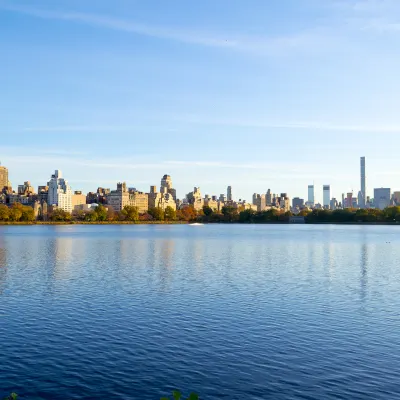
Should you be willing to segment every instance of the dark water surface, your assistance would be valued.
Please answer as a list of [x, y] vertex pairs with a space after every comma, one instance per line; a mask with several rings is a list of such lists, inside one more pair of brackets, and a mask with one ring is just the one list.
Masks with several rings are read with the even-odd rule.
[[204, 226], [52, 226], [0, 227], [0, 396], [15, 389], [25, 399], [124, 399], [157, 400], [175, 388], [197, 391], [205, 399], [400, 399], [400, 227], [378, 226], [279, 226], [208, 225]]

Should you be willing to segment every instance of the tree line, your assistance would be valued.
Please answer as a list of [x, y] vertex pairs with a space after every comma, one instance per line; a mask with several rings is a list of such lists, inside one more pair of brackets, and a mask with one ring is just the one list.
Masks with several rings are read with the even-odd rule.
[[[172, 207], [160, 208], [151, 208], [145, 213], [139, 213], [138, 207], [126, 206], [120, 212], [116, 212], [110, 207], [100, 205], [91, 210], [77, 210], [69, 213], [61, 209], [50, 210], [47, 216], [47, 220], [55, 222], [70, 222], [74, 221], [91, 222], [111, 222], [172, 221], [218, 223], [287, 223], [294, 214], [276, 209], [271, 209], [259, 212], [250, 209], [244, 210], [229, 206], [223, 207], [220, 212], [206, 206], [199, 210], [195, 210], [192, 205], [176, 211]], [[313, 210], [302, 210], [298, 216], [303, 216], [306, 223], [400, 223], [400, 206], [386, 208], [382, 210], [376, 209], [350, 209], [328, 210], [321, 209]], [[33, 208], [15, 202], [10, 208], [0, 203], [0, 222], [33, 222], [35, 217]]]
[[[349, 209], [327, 210], [323, 209], [309, 210], [303, 210], [296, 216], [304, 217], [306, 223], [395, 223], [400, 222], [400, 206], [384, 208], [384, 210], [374, 209]], [[286, 212], [278, 209], [271, 209], [258, 212], [250, 209], [246, 210], [241, 210], [231, 207], [223, 207], [220, 214], [207, 206], [203, 208], [203, 213], [198, 218], [203, 222], [223, 222], [254, 223], [288, 223], [290, 219], [294, 214], [289, 211]]]
[[15, 203], [10, 207], [5, 206], [7, 205], [0, 204], [0, 221], [4, 221], [19, 222], [21, 221], [26, 222], [31, 222], [35, 220], [35, 216], [33, 208], [29, 206], [25, 206], [19, 203]]

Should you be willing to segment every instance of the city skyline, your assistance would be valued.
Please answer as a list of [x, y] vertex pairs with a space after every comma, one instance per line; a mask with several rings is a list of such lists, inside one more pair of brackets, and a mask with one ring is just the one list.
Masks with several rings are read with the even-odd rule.
[[[341, 202], [342, 206], [350, 201], [355, 201], [360, 208], [365, 208], [367, 199], [375, 199], [377, 193], [383, 193], [384, 202], [390, 203], [391, 195], [395, 196], [399, 191], [392, 187], [386, 188], [382, 186], [371, 188], [372, 195], [368, 194], [366, 183], [367, 177], [366, 156], [360, 157], [360, 189], [357, 196], [354, 190], [346, 193], [342, 192], [341, 197], [332, 195], [331, 190], [331, 186], [327, 184], [322, 185], [322, 200], [316, 194], [316, 188], [314, 183], [307, 186], [307, 196], [302, 197], [296, 194], [287, 195], [292, 199], [301, 200], [302, 204], [306, 204], [312, 207], [319, 204], [323, 207], [332, 208], [332, 204], [338, 204], [341, 198]], [[192, 191], [191, 189], [180, 195], [176, 189], [172, 185], [172, 177], [168, 174], [164, 174], [161, 179], [160, 187], [153, 182], [147, 189], [140, 187], [134, 187], [130, 185], [124, 180], [119, 180], [115, 183], [117, 188], [123, 184], [126, 189], [132, 190], [145, 193], [157, 193], [159, 188], [161, 193], [169, 193], [175, 201], [185, 199], [188, 193]], [[207, 191], [202, 191], [205, 196], [223, 197], [228, 201], [244, 201], [254, 204], [259, 203], [255, 200], [258, 196], [260, 202], [260, 195], [264, 196], [264, 200], [273, 194], [279, 195], [283, 193], [286, 196], [288, 192], [276, 191], [270, 188], [259, 191], [254, 191], [249, 201], [246, 197], [235, 197], [233, 193], [235, 187], [229, 184], [224, 191], [212, 193]], [[37, 185], [39, 194], [44, 182], [50, 186], [49, 194], [51, 190], [53, 179], [58, 183], [53, 186], [55, 189], [61, 183], [61, 188], [66, 188], [62, 175], [61, 170], [57, 169], [50, 179]], [[10, 177], [9, 171], [7, 167], [0, 164], [0, 169], [2, 180]], [[25, 180], [23, 185], [12, 186], [14, 190], [21, 187], [26, 188], [26, 184], [31, 185], [33, 191], [35, 189], [30, 180]], [[96, 192], [99, 188], [103, 189], [106, 186], [97, 184], [96, 189], [87, 190], [87, 194]], [[85, 192], [80, 189], [78, 190], [69, 184], [69, 190], [80, 193]], [[201, 190], [200, 186], [191, 183], [195, 190]], [[106, 188], [112, 191], [112, 186]], [[7, 181], [12, 185], [11, 180]], [[344, 202], [345, 196], [347, 200]]]
[[64, 170], [75, 190], [92, 191], [99, 185], [111, 188], [121, 179], [146, 191], [165, 172], [174, 176], [175, 186], [181, 196], [196, 185], [209, 194], [219, 194], [231, 183], [235, 197], [250, 200], [254, 192], [264, 192], [267, 188], [307, 199], [307, 186], [314, 181], [316, 201], [322, 202], [322, 186], [329, 183], [332, 197], [339, 199], [343, 193], [360, 191], [359, 154], [368, 159], [367, 196], [373, 196], [372, 188], [384, 186], [397, 189], [400, 178], [397, 149], [400, 139], [400, 117], [397, 112], [397, 99], [400, 83], [394, 79], [400, 66], [400, 55], [392, 51], [399, 38], [400, 3], [396, 1], [287, 0], [280, 2], [253, 1], [251, 8], [245, 3], [203, 1], [201, 5], [179, 1], [171, 5], [158, 2], [156, 14], [152, 2], [104, 1], [38, 0], [34, 6], [27, 0], [1, 0], [0, 4], [1, 44], [4, 57], [8, 62], [0, 65], [0, 79], [7, 96], [0, 97], [1, 121], [0, 161], [9, 168], [11, 181], [16, 185], [29, 179], [36, 186], [47, 180], [48, 172], [57, 168]]

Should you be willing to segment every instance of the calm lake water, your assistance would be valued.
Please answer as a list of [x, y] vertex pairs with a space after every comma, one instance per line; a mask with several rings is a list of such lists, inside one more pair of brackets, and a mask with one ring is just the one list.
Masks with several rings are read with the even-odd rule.
[[0, 398], [13, 390], [22, 395], [22, 399], [125, 399], [156, 400], [179, 387], [183, 392], [196, 391], [205, 399], [399, 399], [400, 393], [400, 227], [380, 226], [208, 225], [200, 226], [54, 226], [0, 227]]

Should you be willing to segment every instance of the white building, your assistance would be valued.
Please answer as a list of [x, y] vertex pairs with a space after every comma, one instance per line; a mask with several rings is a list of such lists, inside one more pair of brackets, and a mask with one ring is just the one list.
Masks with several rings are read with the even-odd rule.
[[361, 189], [361, 197], [359, 194], [359, 197], [358, 204], [360, 208], [365, 208], [366, 204], [366, 164], [365, 157], [361, 157], [360, 160], [360, 169]]
[[323, 185], [323, 204], [324, 208], [330, 208], [330, 185]]
[[48, 205], [56, 207], [68, 212], [72, 212], [73, 208], [72, 203], [72, 199], [73, 193], [71, 188], [66, 180], [62, 178], [62, 173], [60, 170], [56, 170], [51, 179], [48, 183]]
[[315, 203], [314, 189], [314, 185], [308, 185], [308, 203], [314, 205]]
[[391, 189], [389, 188], [375, 188], [374, 191], [374, 204], [375, 208], [381, 209], [381, 210], [387, 207], [389, 207], [391, 198]]

